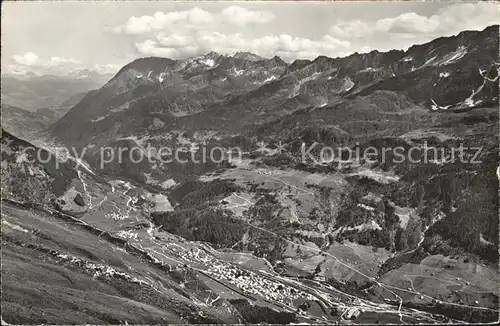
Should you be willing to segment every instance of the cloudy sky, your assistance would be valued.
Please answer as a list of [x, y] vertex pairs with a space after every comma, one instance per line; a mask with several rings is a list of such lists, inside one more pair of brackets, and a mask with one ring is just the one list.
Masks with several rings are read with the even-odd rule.
[[158, 1], [110, 2], [82, 2], [56, 1], [52, 2], [2, 2], [2, 72], [23, 73], [29, 71], [58, 74], [77, 69], [88, 69], [104, 72], [115, 72], [122, 66], [138, 57], [159, 56], [177, 59], [206, 53], [212, 50], [222, 53], [232, 53], [238, 51], [249, 51], [268, 57], [278, 55], [288, 62], [298, 58], [311, 59], [319, 55], [335, 57], [374, 50], [405, 49], [414, 44], [427, 42], [437, 37], [453, 35], [463, 30], [481, 30], [490, 25], [500, 23], [498, 5], [492, 2], [469, 3], [423, 2], [382, 2], [377, 3], [361, 2], [240, 2], [234, 1], [162, 2]]

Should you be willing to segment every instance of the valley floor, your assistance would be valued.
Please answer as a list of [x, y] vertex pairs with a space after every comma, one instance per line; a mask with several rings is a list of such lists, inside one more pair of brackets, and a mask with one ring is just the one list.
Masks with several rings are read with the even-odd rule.
[[[359, 313], [356, 323], [368, 323], [377, 320], [387, 323], [440, 323], [452, 319], [449, 312], [443, 316], [441, 310], [462, 309], [476, 320], [495, 318], [496, 306], [489, 293], [498, 284], [497, 269], [477, 263], [466, 263], [431, 255], [418, 264], [409, 264], [378, 277], [379, 267], [392, 256], [389, 252], [348, 242], [341, 244], [335, 242], [325, 249], [299, 238], [287, 238], [247, 220], [248, 227], [286, 243], [285, 273], [278, 274], [267, 260], [245, 252], [215, 250], [209, 244], [186, 240], [155, 227], [137, 204], [138, 196], [135, 187], [124, 181], [112, 181], [110, 190], [80, 175], [90, 207], [78, 219], [58, 212], [33, 209], [4, 202], [2, 215], [3, 277], [3, 320], [8, 323], [120, 323], [197, 322], [205, 318], [236, 323], [244, 321], [232, 304], [236, 300], [247, 300], [254, 305], [288, 313], [294, 316], [293, 320], [311, 323], [333, 323], [346, 319], [346, 314]], [[285, 196], [292, 193], [301, 198], [296, 208], [291, 210], [291, 219], [310, 212], [307, 204], [316, 194], [307, 184], [342, 187], [345, 181], [339, 177], [262, 168], [235, 168], [218, 177], [235, 179], [242, 184], [249, 180], [276, 190], [283, 202], [294, 203]], [[372, 281], [371, 293], [363, 297], [325, 282], [325, 277], [344, 281]], [[226, 199], [226, 207], [240, 217], [255, 201], [250, 193], [234, 193]], [[302, 278], [313, 272], [318, 265], [320, 269], [315, 277]], [[297, 309], [305, 302], [310, 302], [307, 311]], [[324, 225], [325, 231], [332, 227]]]

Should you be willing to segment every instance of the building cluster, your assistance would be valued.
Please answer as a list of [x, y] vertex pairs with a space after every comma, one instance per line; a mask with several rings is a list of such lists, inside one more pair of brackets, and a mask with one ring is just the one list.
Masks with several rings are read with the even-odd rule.
[[207, 271], [210, 275], [226, 281], [234, 285], [247, 294], [260, 296], [268, 300], [277, 301], [293, 307], [293, 301], [300, 298], [304, 299], [315, 300], [312, 296], [296, 289], [281, 283], [271, 280], [256, 273], [240, 269], [233, 265], [219, 261], [210, 265]]
[[268, 300], [277, 301], [293, 307], [293, 301], [297, 299], [315, 300], [312, 296], [299, 290], [281, 283], [271, 280], [254, 272], [241, 269], [234, 265], [217, 259], [197, 248], [192, 250], [184, 249], [181, 253], [179, 250], [175, 250], [176, 255], [187, 261], [195, 263], [203, 263], [207, 268], [206, 273], [214, 278], [225, 281], [233, 285], [250, 295], [258, 295]]

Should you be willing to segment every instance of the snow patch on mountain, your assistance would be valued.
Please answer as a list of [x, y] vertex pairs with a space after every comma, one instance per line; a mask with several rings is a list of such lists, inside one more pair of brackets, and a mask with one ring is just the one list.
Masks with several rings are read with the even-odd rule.
[[473, 90], [471, 95], [466, 99], [464, 100], [464, 104], [469, 107], [473, 107], [482, 102], [482, 100], [474, 100], [474, 98], [484, 87], [484, 82], [477, 90]]
[[[425, 62], [422, 66], [423, 67], [433, 64], [437, 57], [437, 55], [436, 55], [432, 57]], [[414, 70], [412, 67], [412, 71]]]
[[278, 79], [274, 76], [272, 76], [268, 78], [263, 81], [263, 83], [265, 83]]
[[200, 62], [205, 65], [210, 67], [214, 67], [215, 63], [216, 62], [212, 59], [204, 59], [206, 60], [201, 60]]
[[490, 78], [484, 75], [485, 71], [486, 72], [488, 71], [486, 70], [479, 69], [479, 72], [480, 74], [486, 81], [495, 82], [497, 81], [500, 75], [499, 71], [498, 73], [497, 71], [497, 76], [493, 79]]
[[439, 65], [447, 65], [455, 63], [462, 59], [467, 53], [467, 51], [465, 47], [464, 46], [460, 46], [457, 50], [445, 56]]
[[165, 72], [162, 72], [157, 78], [160, 83], [162, 83], [164, 81], [166, 74]]
[[452, 105], [444, 106], [440, 106], [437, 104], [436, 103], [432, 98], [431, 100], [432, 104], [431, 108], [433, 111], [442, 110], [446, 110]]
[[242, 69], [241, 70], [236, 68], [235, 66], [232, 70], [232, 74], [236, 76], [238, 76], [242, 75], [245, 71], [246, 70]]
[[441, 72], [439, 76], [441, 78], [446, 78], [450, 76], [451, 74], [448, 72]]
[[373, 72], [382, 70], [384, 68], [378, 68], [368, 67], [362, 70], [360, 70], [356, 73], [369, 72]]
[[489, 78], [483, 74], [486, 72], [479, 69], [479, 72], [484, 79], [483, 83], [475, 90], [474, 91], [473, 89], [471, 94], [468, 98], [464, 100], [464, 104], [469, 107], [473, 107], [483, 102], [482, 100], [474, 100], [474, 97], [481, 92], [486, 84], [486, 82], [496, 82], [499, 77], [498, 73], [497, 76], [493, 79]]
[[319, 76], [323, 74], [320, 72], [314, 72], [312, 75], [304, 77], [305, 78], [299, 79], [295, 74], [291, 76], [295, 77], [296, 83], [293, 88], [290, 95], [289, 94], [289, 98], [292, 98], [298, 96], [300, 93], [301, 86], [306, 83], [310, 81], [314, 80]]
[[354, 87], [355, 83], [347, 76], [344, 80], [344, 85], [343, 83], [342, 89], [341, 91], [345, 92], [349, 91]]
[[315, 79], [323, 73], [321, 72], [314, 72], [312, 75], [304, 78], [300, 81], [302, 84]]
[[107, 115], [103, 116], [100, 116], [91, 120], [91, 122], [98, 122], [105, 119], [107, 116]]

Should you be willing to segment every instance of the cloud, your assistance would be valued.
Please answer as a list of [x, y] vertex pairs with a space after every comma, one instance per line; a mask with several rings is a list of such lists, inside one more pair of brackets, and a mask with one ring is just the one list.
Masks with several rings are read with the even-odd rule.
[[114, 32], [135, 35], [139, 35], [162, 30], [170, 29], [175, 30], [179, 28], [221, 28], [225, 24], [244, 26], [250, 24], [265, 24], [276, 18], [272, 12], [264, 11], [252, 11], [242, 7], [236, 6], [231, 6], [222, 10], [220, 13], [214, 14], [197, 7], [183, 11], [176, 11], [165, 13], [161, 12], [157, 12], [151, 16], [130, 17], [124, 25], [119, 25], [114, 28]]
[[272, 12], [264, 11], [252, 11], [242, 7], [238, 6], [231, 6], [222, 10], [220, 14], [224, 21], [236, 25], [240, 26], [244, 26], [248, 24], [262, 24], [267, 23], [271, 21], [276, 18]]
[[47, 59], [43, 59], [39, 57], [39, 56], [32, 52], [27, 52], [21, 55], [13, 55], [12, 59], [17, 65], [29, 67], [48, 68], [68, 66], [80, 64], [82, 63], [78, 60], [73, 58], [58, 57], [54, 56]]
[[160, 44], [165, 47], [172, 48], [183, 48], [187, 47], [192, 44], [193, 44], [194, 40], [192, 36], [179, 34], [165, 35], [164, 33], [160, 33], [156, 36]]
[[413, 37], [405, 37], [396, 34], [412, 34], [414, 38], [418, 38], [423, 35], [427, 35], [431, 37], [442, 36], [448, 36], [459, 33], [464, 30], [480, 30], [490, 25], [496, 24], [500, 24], [500, 18], [496, 4], [486, 2], [484, 3], [476, 3], [454, 4], [446, 7], [441, 10], [435, 15], [427, 16], [420, 15], [414, 12], [404, 13], [394, 17], [380, 19], [371, 23], [367, 23], [359, 21], [340, 22], [330, 29], [331, 34], [341, 39], [364, 38], [375, 35], [382, 37], [403, 37], [410, 40]]
[[383, 32], [398, 33], [432, 33], [436, 31], [440, 24], [439, 19], [437, 16], [428, 17], [422, 16], [412, 12], [413, 13], [408, 13], [402, 14], [394, 18], [389, 18], [380, 20], [376, 22], [375, 30]]
[[[413, 12], [406, 12], [391, 17], [369, 20], [357, 20], [339, 21], [324, 32], [320, 31], [316, 37], [301, 37], [277, 29], [279, 19], [287, 19], [279, 16], [279, 12], [257, 11], [233, 5], [213, 13], [195, 7], [189, 10], [164, 13], [158, 12], [151, 16], [131, 17], [126, 24], [120, 27], [120, 32], [134, 35], [134, 45], [138, 53], [144, 56], [161, 56], [176, 59], [204, 54], [210, 51], [226, 54], [238, 51], [249, 51], [265, 57], [279, 56], [288, 61], [296, 59], [313, 59], [320, 55], [335, 57], [348, 55], [355, 52], [368, 52], [374, 49], [385, 51], [392, 49], [405, 49], [414, 44], [425, 43], [437, 37], [456, 34], [465, 29], [481, 30], [490, 25], [500, 23], [496, 5], [491, 3], [459, 3], [450, 5], [431, 15], [424, 15]], [[269, 30], [276, 33], [265, 36], [256, 32], [262, 33], [263, 29], [253, 29], [255, 24], [267, 24], [275, 20], [274, 24], [269, 24]]]
[[177, 48], [163, 47], [157, 42], [153, 40], [148, 39], [143, 42], [139, 42], [135, 44], [137, 51], [141, 54], [147, 56], [153, 56], [173, 58], [179, 58], [185, 56], [189, 56], [189, 52], [187, 48], [188, 47], [179, 49]]
[[134, 35], [144, 34], [150, 32], [164, 29], [177, 23], [191, 24], [195, 25], [210, 24], [214, 22], [214, 18], [213, 14], [198, 7], [197, 7], [184, 11], [177, 11], [165, 13], [161, 12], [157, 12], [152, 16], [130, 17], [125, 24], [115, 27], [114, 31], [118, 33], [124, 33]]
[[395, 33], [425, 33], [445, 35], [450, 35], [455, 34], [463, 30], [476, 30], [485, 28], [487, 26], [500, 23], [497, 4], [485, 2], [486, 3], [474, 3], [457, 4], [451, 5], [441, 10], [438, 14], [427, 17], [412, 13], [399, 16], [392, 20], [388, 20], [388, 31]]
[[31, 66], [35, 65], [39, 63], [39, 58], [35, 53], [31, 52], [28, 52], [22, 55], [14, 55], [13, 58], [14, 62], [18, 64], [27, 66]]
[[123, 65], [113, 64], [95, 64], [95, 65], [87, 69], [94, 71], [102, 75], [106, 75], [113, 74], [117, 73], [122, 66]]
[[18, 75], [23, 75], [29, 72], [32, 72], [41, 75], [45, 74], [66, 75], [76, 71], [84, 70], [84, 69], [96, 72], [100, 74], [108, 74], [115, 73], [119, 70], [120, 66], [115, 64], [100, 64], [86, 65], [79, 60], [72, 58], [53, 56], [49, 58], [43, 58], [32, 52], [28, 52], [12, 56], [12, 63], [5, 66], [7, 73]]
[[411, 12], [403, 13], [394, 17], [388, 17], [372, 21], [363, 22], [358, 20], [340, 21], [329, 29], [328, 34], [340, 40], [349, 40], [352, 45], [351, 53], [355, 51], [364, 52], [368, 49], [376, 49], [380, 51], [387, 51], [391, 49], [406, 49], [412, 45], [426, 43], [438, 37], [455, 35], [464, 30], [482, 30], [488, 26], [500, 23], [500, 18], [498, 14], [497, 4], [487, 3], [466, 3], [449, 5], [433, 15], [427, 16]]
[[306, 38], [295, 37], [287, 34], [282, 34], [278, 36], [266, 36], [258, 38], [247, 38], [240, 34], [228, 34], [212, 31], [198, 31], [192, 35], [188, 35], [174, 34], [170, 36], [166, 36], [162, 34], [158, 34], [155, 39], [148, 39], [142, 42], [136, 43], [136, 48], [139, 53], [146, 56], [165, 56], [170, 58], [177, 59], [206, 53], [210, 51], [214, 51], [225, 54], [232, 53], [238, 51], [248, 51], [266, 57], [271, 57], [275, 55], [279, 55], [285, 59], [293, 60], [298, 57], [311, 59], [315, 57], [320, 53], [325, 53], [332, 55], [342, 53], [349, 49], [350, 43], [345, 40], [339, 40], [327, 35], [317, 40], [313, 40]]
[[361, 38], [369, 36], [373, 33], [373, 26], [371, 26], [367, 23], [362, 22], [358, 20], [352, 20], [354, 21], [340, 22], [336, 25], [331, 27], [329, 34], [340, 39]]

